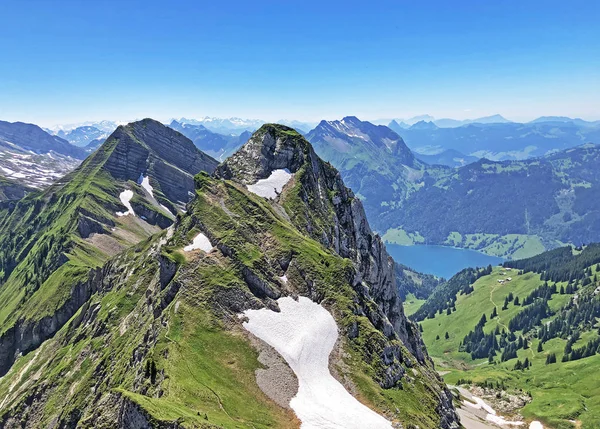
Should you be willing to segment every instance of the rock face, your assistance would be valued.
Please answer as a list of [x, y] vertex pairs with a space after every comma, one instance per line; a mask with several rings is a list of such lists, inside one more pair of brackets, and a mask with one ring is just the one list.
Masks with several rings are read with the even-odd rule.
[[0, 202], [9, 201], [14, 201], [18, 200], [22, 198], [30, 192], [35, 190], [26, 186], [20, 183], [0, 177]]
[[[344, 184], [338, 171], [318, 157], [309, 143], [292, 129], [284, 126], [268, 124], [259, 129], [243, 147], [217, 168], [215, 175], [220, 178], [233, 180], [247, 185], [267, 177], [276, 169], [287, 169], [294, 174], [294, 185], [298, 190], [299, 200], [292, 205], [286, 199], [285, 192], [279, 199], [293, 223], [313, 238], [343, 257], [351, 260], [357, 270], [352, 284], [361, 297], [360, 310], [389, 340], [380, 356], [386, 368], [378, 381], [383, 388], [392, 388], [405, 375], [401, 363], [411, 366], [416, 363], [432, 366], [417, 326], [406, 318], [396, 284], [393, 259], [389, 256], [380, 237], [371, 231], [362, 204]], [[441, 428], [454, 427], [458, 420], [452, 406], [450, 391], [441, 389], [440, 394], [439, 409], [441, 417]], [[398, 339], [410, 353], [405, 353], [396, 341]], [[358, 335], [352, 328], [346, 335], [352, 337]], [[369, 302], [375, 302], [377, 307], [370, 306]]]
[[120, 126], [107, 140], [108, 143], [116, 144], [112, 153], [108, 158], [104, 167], [114, 177], [121, 180], [129, 180], [138, 181], [141, 175], [150, 176], [159, 183], [160, 189], [167, 198], [174, 203], [185, 204], [189, 199], [189, 192], [194, 190], [193, 176], [201, 171], [212, 173], [218, 164], [216, 160], [198, 150], [191, 141], [181, 134], [150, 118], [124, 126]]

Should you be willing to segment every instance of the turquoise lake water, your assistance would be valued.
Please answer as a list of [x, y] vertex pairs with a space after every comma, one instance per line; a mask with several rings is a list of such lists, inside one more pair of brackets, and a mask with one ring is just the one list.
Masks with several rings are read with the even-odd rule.
[[436, 245], [426, 245], [404, 246], [393, 244], [386, 244], [387, 249], [389, 254], [393, 257], [395, 261], [410, 267], [420, 272], [431, 274], [448, 279], [461, 270], [468, 267], [482, 267], [490, 264], [496, 265], [504, 261], [502, 258], [487, 255], [477, 251]]

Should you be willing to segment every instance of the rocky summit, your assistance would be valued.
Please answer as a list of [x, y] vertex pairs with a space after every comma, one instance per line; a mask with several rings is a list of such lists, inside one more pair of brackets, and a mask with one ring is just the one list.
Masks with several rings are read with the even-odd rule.
[[[19, 314], [17, 308], [36, 308], [36, 294], [47, 294], [52, 284], [55, 296], [73, 297], [70, 315], [59, 322], [45, 341], [30, 342], [27, 348], [0, 349], [9, 360], [0, 383], [0, 426], [10, 428], [56, 427], [135, 428], [298, 428], [308, 418], [295, 396], [309, 382], [266, 337], [249, 333], [248, 316], [257, 330], [278, 328], [260, 327], [249, 311], [287, 314], [289, 308], [308, 308], [335, 324], [333, 347], [324, 366], [330, 380], [366, 406], [363, 412], [385, 427], [459, 428], [450, 393], [436, 373], [423, 345], [418, 327], [405, 317], [396, 283], [393, 263], [379, 237], [371, 231], [361, 204], [331, 165], [322, 161], [302, 135], [285, 126], [269, 124], [262, 126], [238, 152], [216, 168], [213, 175], [208, 167], [195, 175], [193, 197], [169, 228], [129, 245], [113, 257], [98, 257], [96, 250], [81, 246], [82, 236], [70, 235], [71, 245], [63, 248], [62, 265], [48, 266], [42, 256], [47, 235], [57, 236], [71, 224], [53, 219], [43, 205], [80, 197], [45, 194], [40, 206], [46, 215], [34, 235], [38, 242], [29, 244], [29, 255], [49, 276], [21, 283], [20, 302], [12, 308], [3, 304], [0, 314]], [[157, 149], [163, 142], [180, 140], [177, 133], [161, 132], [157, 124], [148, 120], [120, 129], [81, 168], [96, 166], [112, 178], [105, 186], [116, 191], [100, 194], [98, 188], [89, 189], [93, 201], [110, 200], [110, 211], [118, 209], [117, 196], [125, 188], [140, 193], [135, 175], [160, 177], [160, 163], [173, 165], [176, 161]], [[12, 271], [1, 290], [15, 277], [31, 276], [26, 260], [15, 256]], [[52, 281], [52, 277], [77, 261], [80, 281]], [[48, 324], [39, 320], [37, 325], [12, 316], [13, 338], [23, 338], [21, 326], [39, 326], [33, 337]], [[135, 214], [111, 217], [118, 229]], [[74, 185], [79, 176], [76, 172], [60, 184], [63, 189]], [[55, 305], [44, 308], [49, 321], [61, 306]], [[124, 142], [133, 149], [131, 153], [114, 150]], [[188, 158], [178, 169], [201, 165]], [[318, 318], [312, 321], [316, 335], [322, 335]], [[154, 189], [169, 195], [158, 178]], [[321, 343], [300, 338], [305, 347]], [[344, 427], [355, 427], [357, 422], [345, 421]], [[90, 286], [83, 292], [80, 283]]]

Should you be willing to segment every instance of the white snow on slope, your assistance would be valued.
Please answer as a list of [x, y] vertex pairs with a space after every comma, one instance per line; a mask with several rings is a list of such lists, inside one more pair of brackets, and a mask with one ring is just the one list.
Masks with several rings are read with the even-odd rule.
[[[153, 192], [153, 188], [150, 183], [149, 180], [149, 176], [143, 176], [143, 174], [140, 174], [140, 178], [138, 179], [138, 183], [149, 193], [152, 198], [154, 198]], [[159, 202], [155, 199], [159, 206], [168, 213], [173, 214], [170, 209]]]
[[522, 421], [510, 421], [506, 420], [501, 416], [497, 415], [497, 412], [481, 398], [471, 395], [468, 400], [463, 400], [463, 404], [472, 408], [480, 410], [483, 410], [487, 413], [485, 419], [488, 421], [500, 426], [520, 426], [525, 423]]
[[150, 184], [149, 180], [149, 176], [145, 176], [145, 177], [141, 175], [141, 181], [140, 183], [143, 188], [149, 193], [151, 197], [154, 197], [153, 192], [153, 188]]
[[289, 402], [291, 407], [302, 422], [300, 429], [392, 429], [391, 423], [355, 399], [345, 389], [329, 372], [329, 356], [338, 337], [337, 326], [334, 319], [326, 309], [307, 298], [300, 296], [298, 302], [288, 296], [277, 300], [281, 312], [275, 312], [269, 309], [247, 310], [244, 314], [249, 320], [243, 323], [243, 327], [276, 349], [286, 361], [297, 376], [299, 384], [298, 394]]
[[529, 428], [530, 429], [544, 429], [543, 425], [538, 421], [534, 421], [530, 423]]
[[117, 217], [118, 216], [125, 216], [130, 214], [135, 216], [135, 214], [130, 202], [130, 201], [133, 196], [133, 191], [131, 190], [126, 190], [122, 192], [121, 192], [119, 196], [120, 199], [122, 203], [128, 210], [127, 212], [116, 212]]
[[271, 172], [270, 176], [267, 178], [258, 180], [254, 185], [247, 185], [247, 189], [251, 192], [262, 197], [269, 198], [276, 198], [281, 192], [283, 188], [289, 181], [293, 175], [292, 175], [288, 169], [279, 169]]
[[212, 250], [213, 246], [211, 244], [209, 240], [203, 233], [199, 233], [193, 240], [192, 244], [184, 247], [184, 251], [189, 252], [187, 251], [192, 251], [198, 249], [202, 250], [208, 253]]

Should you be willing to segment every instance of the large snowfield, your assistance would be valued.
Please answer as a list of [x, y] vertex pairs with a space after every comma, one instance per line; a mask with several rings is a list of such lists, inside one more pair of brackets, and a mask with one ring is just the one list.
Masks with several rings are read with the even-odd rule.
[[262, 197], [274, 199], [280, 194], [283, 188], [293, 176], [288, 169], [280, 169], [276, 170], [273, 170], [268, 178], [258, 180], [254, 185], [247, 185], [247, 189], [251, 192]]
[[296, 301], [288, 296], [277, 300], [281, 312], [275, 312], [269, 309], [249, 310], [243, 313], [249, 320], [243, 323], [244, 328], [277, 350], [297, 376], [299, 384], [298, 393], [289, 403], [302, 423], [300, 429], [392, 429], [391, 423], [355, 399], [329, 372], [329, 356], [338, 337], [338, 328], [332, 316], [324, 307], [302, 296]]
[[193, 242], [189, 245], [184, 247], [184, 251], [192, 251], [198, 249], [202, 250], [208, 253], [212, 250], [213, 246], [211, 244], [209, 240], [203, 233], [199, 233], [193, 240]]

